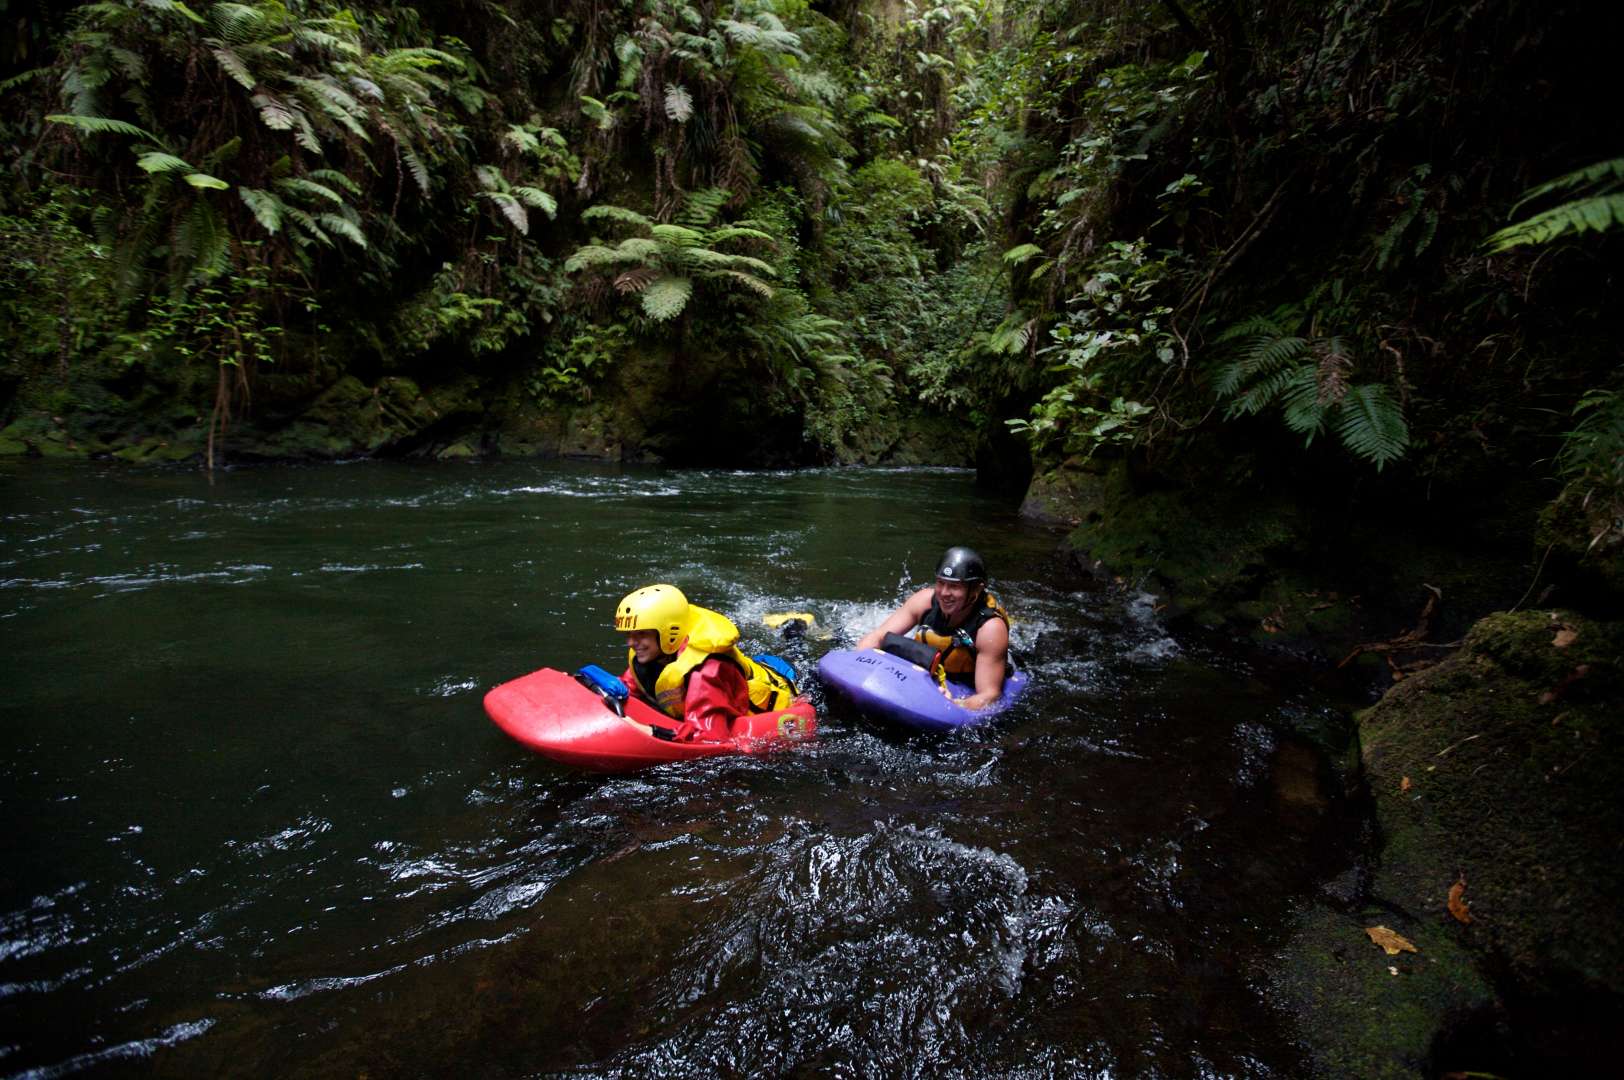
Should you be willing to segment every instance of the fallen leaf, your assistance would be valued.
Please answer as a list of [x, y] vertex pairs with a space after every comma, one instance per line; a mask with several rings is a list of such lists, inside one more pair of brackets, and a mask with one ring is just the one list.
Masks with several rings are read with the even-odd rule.
[[1400, 975], [1400, 970], [1395, 966], [1390, 965], [1388, 969], [1391, 975], [1395, 976], [1395, 977]]
[[1462, 924], [1469, 924], [1474, 921], [1468, 906], [1463, 897], [1467, 885], [1462, 874], [1449, 890], [1447, 902], [1448, 911]]
[[1565, 648], [1571, 645], [1578, 638], [1578, 632], [1569, 627], [1564, 624], [1557, 632], [1553, 640], [1552, 645], [1557, 648]]
[[1406, 793], [1410, 791], [1413, 785], [1409, 777], [1407, 776], [1403, 776], [1401, 782], [1400, 793]]
[[1409, 941], [1389, 928], [1381, 925], [1365, 928], [1365, 932], [1375, 944], [1381, 946], [1388, 955], [1396, 956], [1403, 952], [1418, 952], [1419, 950]]

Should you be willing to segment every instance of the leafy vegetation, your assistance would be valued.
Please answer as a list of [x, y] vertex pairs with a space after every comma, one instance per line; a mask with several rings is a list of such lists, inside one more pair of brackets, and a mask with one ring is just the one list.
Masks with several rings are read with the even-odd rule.
[[1122, 454], [1175, 471], [1241, 452], [1307, 443], [1315, 453], [1276, 459], [1406, 477], [1452, 470], [1461, 433], [1504, 456], [1605, 473], [1607, 451], [1593, 438], [1621, 387], [1606, 363], [1623, 171], [1577, 89], [1553, 81], [1540, 96], [1518, 92], [1517, 73], [1601, 63], [1580, 4], [1440, 7], [1411, 2], [1273, 0], [1247, 9], [1203, 0], [995, 0], [814, 9], [803, 0], [650, 0], [414, 8], [394, 1], [264, 0], [191, 6], [170, 0], [104, 0], [54, 16], [29, 54], [46, 62], [0, 82], [7, 103], [0, 239], [16, 269], [1, 297], [12, 320], [7, 420], [119, 381], [127, 401], [132, 369], [223, 432], [224, 417], [293, 417], [342, 376], [475, 386], [485, 409], [596, 406], [634, 411], [645, 392], [665, 403], [654, 427], [680, 433], [721, 401], [749, 404], [739, 430], [795, 431], [780, 457], [845, 460], [880, 454], [907, 417], [937, 414], [990, 441], [1013, 431], [1038, 458]]

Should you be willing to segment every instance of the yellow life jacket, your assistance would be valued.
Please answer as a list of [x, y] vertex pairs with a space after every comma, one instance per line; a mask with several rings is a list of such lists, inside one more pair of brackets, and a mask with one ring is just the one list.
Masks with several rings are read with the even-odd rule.
[[933, 595], [930, 608], [915, 631], [914, 638], [937, 650], [941, 655], [941, 669], [952, 675], [964, 675], [974, 673], [976, 658], [975, 640], [980, 628], [990, 619], [997, 618], [1008, 624], [1010, 620], [1008, 613], [990, 592], [983, 591], [981, 600], [961, 626], [954, 628], [948, 626], [946, 618]]
[[[774, 671], [755, 661], [736, 647], [740, 632], [733, 622], [717, 612], [690, 604], [690, 624], [687, 636], [675, 658], [660, 671], [654, 686], [654, 704], [673, 719], [682, 719], [688, 678], [697, 667], [712, 656], [720, 656], [739, 667], [746, 677], [752, 712], [769, 712], [788, 708], [796, 694], [794, 685]], [[628, 649], [628, 666], [633, 665], [634, 653]]]

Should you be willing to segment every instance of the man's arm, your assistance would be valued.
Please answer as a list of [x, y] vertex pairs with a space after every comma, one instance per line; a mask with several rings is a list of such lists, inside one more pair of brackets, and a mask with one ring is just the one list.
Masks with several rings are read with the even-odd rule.
[[886, 633], [905, 634], [916, 626], [930, 609], [933, 593], [929, 586], [912, 595], [877, 628], [862, 638], [856, 647], [859, 651], [879, 647]]
[[975, 693], [959, 700], [959, 704], [970, 709], [979, 709], [991, 704], [1001, 696], [1006, 672], [1008, 645], [1008, 626], [1002, 619], [989, 619], [978, 632], [976, 638], [976, 665], [974, 675]]

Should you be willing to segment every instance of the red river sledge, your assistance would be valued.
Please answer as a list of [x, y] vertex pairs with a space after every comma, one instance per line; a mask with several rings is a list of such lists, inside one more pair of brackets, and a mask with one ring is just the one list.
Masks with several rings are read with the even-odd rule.
[[799, 699], [786, 710], [740, 716], [733, 722], [731, 739], [723, 742], [671, 741], [654, 736], [648, 729], [675, 730], [674, 720], [634, 697], [615, 702], [571, 675], [555, 669], [545, 668], [494, 687], [484, 698], [484, 709], [499, 728], [522, 744], [562, 764], [600, 772], [625, 772], [664, 763], [740, 753], [759, 753], [809, 739], [816, 731], [816, 713], [810, 702]]

